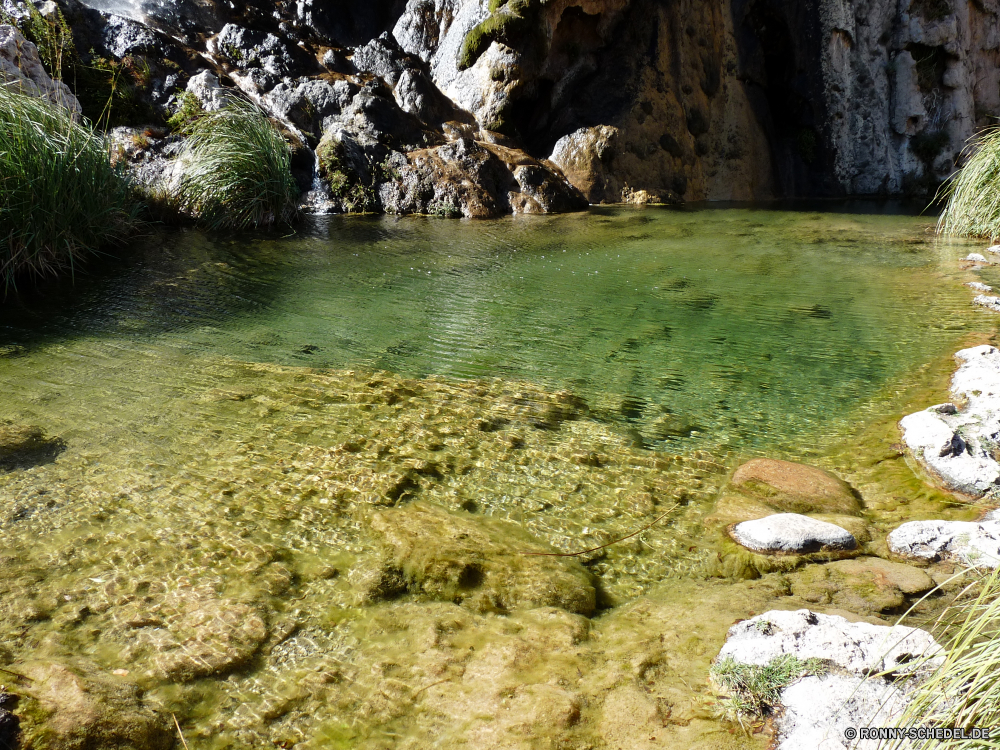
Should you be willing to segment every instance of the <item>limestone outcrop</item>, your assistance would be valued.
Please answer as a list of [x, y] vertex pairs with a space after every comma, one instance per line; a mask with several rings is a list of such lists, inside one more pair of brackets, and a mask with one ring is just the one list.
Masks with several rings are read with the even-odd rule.
[[[976, 3], [869, 0], [855, 7], [838, 0], [772, 0], [666, 5], [646, 0], [515, 0], [490, 4], [477, 0], [381, 0], [373, 3], [251, 2], [232, 5], [214, 2], [93, 0], [87, 5], [131, 17], [128, 24], [105, 13], [99, 44], [116, 55], [172, 40], [186, 49], [177, 80], [161, 86], [161, 100], [202, 68], [212, 68], [224, 85], [234, 85], [274, 105], [274, 114], [301, 133], [310, 148], [330, 129], [333, 100], [314, 86], [382, 83], [381, 96], [420, 123], [421, 147], [401, 150], [381, 140], [420, 174], [384, 191], [387, 180], [359, 180], [371, 210], [427, 211], [430, 204], [445, 212], [455, 196], [427, 196], [420, 183], [443, 178], [439, 163], [416, 150], [436, 149], [459, 138], [515, 149], [551, 176], [547, 183], [569, 182], [540, 202], [511, 169], [519, 197], [509, 198], [472, 178], [479, 191], [493, 194], [496, 211], [564, 210], [583, 201], [636, 203], [808, 196], [927, 194], [960, 163], [967, 139], [1000, 113], [1000, 37], [997, 0]], [[137, 20], [164, 34], [138, 33]], [[479, 209], [461, 205], [458, 214], [480, 215]]]
[[78, 117], [81, 111], [81, 105], [67, 85], [60, 81], [52, 79], [42, 65], [36, 46], [31, 42], [25, 39], [15, 27], [8, 25], [0, 25], [0, 85], [20, 93], [43, 99], [67, 109], [73, 116]]

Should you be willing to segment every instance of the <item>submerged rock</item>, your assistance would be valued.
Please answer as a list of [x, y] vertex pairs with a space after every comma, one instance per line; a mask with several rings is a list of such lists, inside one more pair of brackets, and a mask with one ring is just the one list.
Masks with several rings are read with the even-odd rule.
[[762, 501], [771, 507], [793, 513], [807, 513], [814, 512], [859, 515], [860, 505], [856, 496], [848, 484], [831, 473], [809, 465], [767, 458], [757, 458], [745, 463], [738, 468], [732, 477], [731, 485], [742, 492]]
[[779, 553], [810, 553], [825, 550], [851, 550], [857, 546], [857, 541], [850, 532], [834, 524], [793, 513], [783, 513], [737, 524], [731, 529], [730, 533], [734, 540], [751, 550], [758, 552]]
[[51, 460], [65, 448], [65, 444], [60, 438], [49, 438], [42, 429], [36, 426], [0, 423], [0, 469], [21, 468]]
[[125, 637], [137, 651], [153, 651], [153, 663], [158, 676], [174, 681], [183, 682], [202, 677], [224, 674], [245, 665], [257, 652], [268, 637], [268, 625], [263, 613], [254, 606], [231, 600], [182, 591], [170, 594], [151, 604], [134, 604], [124, 607], [117, 616]]
[[574, 558], [534, 555], [552, 552], [515, 525], [486, 518], [464, 518], [418, 503], [403, 508], [374, 513], [369, 522], [371, 530], [388, 550], [389, 567], [402, 571], [409, 591], [421, 597], [455, 602], [480, 612], [501, 612], [534, 607], [556, 607], [587, 616], [596, 609], [596, 592], [591, 574]]
[[854, 559], [837, 561], [822, 565], [812, 565], [790, 576], [792, 593], [811, 603], [833, 606], [862, 615], [871, 615], [898, 610], [905, 604], [907, 596], [926, 592], [934, 587], [934, 581], [920, 569], [871, 557], [862, 557]]
[[31, 679], [30, 690], [42, 716], [30, 712], [30, 720], [22, 720], [22, 747], [26, 750], [82, 750], [86, 748], [119, 748], [123, 750], [166, 750], [174, 745], [174, 734], [167, 715], [156, 711], [144, 702], [142, 691], [134, 684], [120, 677], [100, 673], [83, 664], [54, 661], [36, 661], [16, 666], [16, 670]]
[[905, 523], [890, 533], [887, 539], [890, 550], [896, 554], [934, 561], [950, 559], [978, 567], [995, 568], [1000, 566], [1000, 520], [985, 520], [981, 522], [967, 522], [930, 520]]
[[976, 497], [981, 496], [1000, 482], [1000, 465], [995, 454], [995, 436], [1000, 433], [1000, 351], [991, 346], [984, 345], [959, 351], [954, 357], [961, 365], [952, 377], [951, 390], [957, 402], [966, 404], [960, 409], [955, 403], [940, 404], [904, 417], [900, 422], [904, 441], [916, 457], [940, 477], [948, 488]]
[[900, 626], [880, 626], [862, 622], [852, 623], [842, 617], [803, 611], [771, 611], [738, 623], [730, 628], [726, 642], [716, 659], [717, 663], [729, 660], [742, 664], [764, 666], [776, 659], [790, 654], [803, 661], [817, 659], [835, 668], [836, 674], [825, 676], [805, 675], [781, 689], [778, 705], [772, 706], [779, 749], [856, 747], [844, 735], [843, 728], [886, 725], [900, 715], [907, 702], [900, 683], [905, 680], [908, 688], [918, 683], [944, 660], [944, 652], [931, 635], [922, 630]]

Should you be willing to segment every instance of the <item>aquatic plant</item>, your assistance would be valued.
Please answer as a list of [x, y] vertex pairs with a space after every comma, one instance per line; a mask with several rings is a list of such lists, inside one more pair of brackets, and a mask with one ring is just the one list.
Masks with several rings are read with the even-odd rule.
[[938, 233], [977, 236], [993, 239], [1000, 238], [1000, 127], [994, 127], [979, 135], [974, 144], [975, 150], [963, 168], [943, 187], [941, 195], [947, 199], [947, 204], [938, 221]]
[[69, 269], [104, 246], [124, 243], [139, 226], [139, 206], [124, 167], [112, 164], [106, 142], [89, 124], [75, 122], [67, 110], [0, 85], [0, 274], [6, 287], [12, 286], [19, 275], [43, 276]]
[[[941, 619], [941, 630], [951, 634], [947, 644], [947, 658], [912, 694], [910, 702], [896, 726], [975, 727], [997, 727], [1000, 723], [1000, 682], [996, 676], [1000, 666], [1000, 568], [981, 577], [967, 587]], [[917, 750], [928, 749], [947, 750], [951, 748], [994, 747], [995, 736], [983, 744], [961, 739], [910, 740], [897, 742], [888, 747], [907, 747]]]
[[226, 108], [197, 117], [186, 128], [190, 135], [178, 160], [179, 175], [174, 196], [179, 207], [210, 229], [234, 228], [245, 229], [289, 222], [296, 216], [297, 187], [291, 172], [291, 151], [283, 137], [262, 111], [249, 101], [235, 98]]
[[[822, 660], [814, 658], [803, 660], [791, 654], [783, 654], [765, 665], [754, 665], [737, 662], [728, 656], [710, 668], [710, 676], [728, 695], [720, 701], [723, 712], [730, 719], [737, 720], [741, 717], [760, 717], [779, 702], [781, 690], [796, 679], [806, 674], [819, 675], [825, 674], [827, 670]], [[768, 626], [764, 622], [759, 628]]]

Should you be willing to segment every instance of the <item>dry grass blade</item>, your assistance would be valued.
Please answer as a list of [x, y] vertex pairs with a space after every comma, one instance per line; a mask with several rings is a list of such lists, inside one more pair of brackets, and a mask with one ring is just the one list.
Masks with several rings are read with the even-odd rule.
[[189, 750], [189, 747], [184, 737], [182, 732], [178, 721], [175, 714], [171, 714], [176, 728], [181, 741], [185, 750]]
[[[996, 676], [1000, 668], [1000, 570], [994, 570], [981, 577], [976, 584], [962, 592], [972, 594], [963, 600], [961, 594], [938, 625], [940, 630], [948, 636], [946, 660], [913, 693], [909, 704], [898, 723], [899, 727], [914, 726], [957, 727], [1000, 727], [1000, 681]], [[996, 735], [990, 740], [939, 739], [929, 740], [913, 740], [886, 745], [895, 748], [907, 747], [916, 750], [936, 750], [996, 748]]]

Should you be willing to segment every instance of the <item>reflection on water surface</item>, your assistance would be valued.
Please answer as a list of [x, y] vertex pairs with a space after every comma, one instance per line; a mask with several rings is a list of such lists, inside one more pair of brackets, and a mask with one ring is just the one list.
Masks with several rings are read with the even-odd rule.
[[[191, 231], [156, 234], [133, 262], [105, 270], [44, 301], [17, 299], [0, 310], [0, 421], [39, 427], [58, 439], [31, 461], [0, 469], [3, 563], [0, 631], [8, 660], [84, 658], [95, 670], [127, 669], [155, 705], [176, 713], [199, 746], [421, 747], [447, 730], [451, 747], [550, 747], [553, 735], [583, 745], [593, 740], [612, 679], [606, 669], [643, 638], [643, 594], [664, 627], [690, 628], [683, 615], [713, 569], [716, 551], [700, 523], [734, 459], [757, 453], [814, 458], [851, 434], [852, 420], [885, 418], [892, 392], [924, 362], [942, 358], [977, 324], [954, 262], [969, 249], [933, 241], [926, 218], [732, 209], [703, 211], [596, 209], [587, 214], [484, 222], [332, 217], [289, 237], [211, 238]], [[593, 641], [587, 620], [555, 610], [531, 610], [469, 592], [488, 589], [490, 568], [464, 568], [448, 598], [416, 580], [372, 523], [390, 508], [443, 508], [465, 525], [485, 516], [506, 520], [559, 550], [580, 550], [628, 533], [676, 504], [669, 518], [639, 537], [582, 559], [598, 583], [603, 656], [576, 648], [563, 665], [580, 676], [568, 724], [544, 716], [506, 745], [481, 739], [508, 703], [559, 705], [563, 697], [537, 698], [566, 676], [528, 658], [477, 662], [522, 631], [541, 652]], [[688, 704], [723, 632], [751, 598], [735, 586], [701, 600], [704, 646], [673, 645], [692, 664], [672, 700], [690, 743], [721, 730]], [[517, 682], [494, 706], [469, 703], [483, 692], [481, 680]]]

